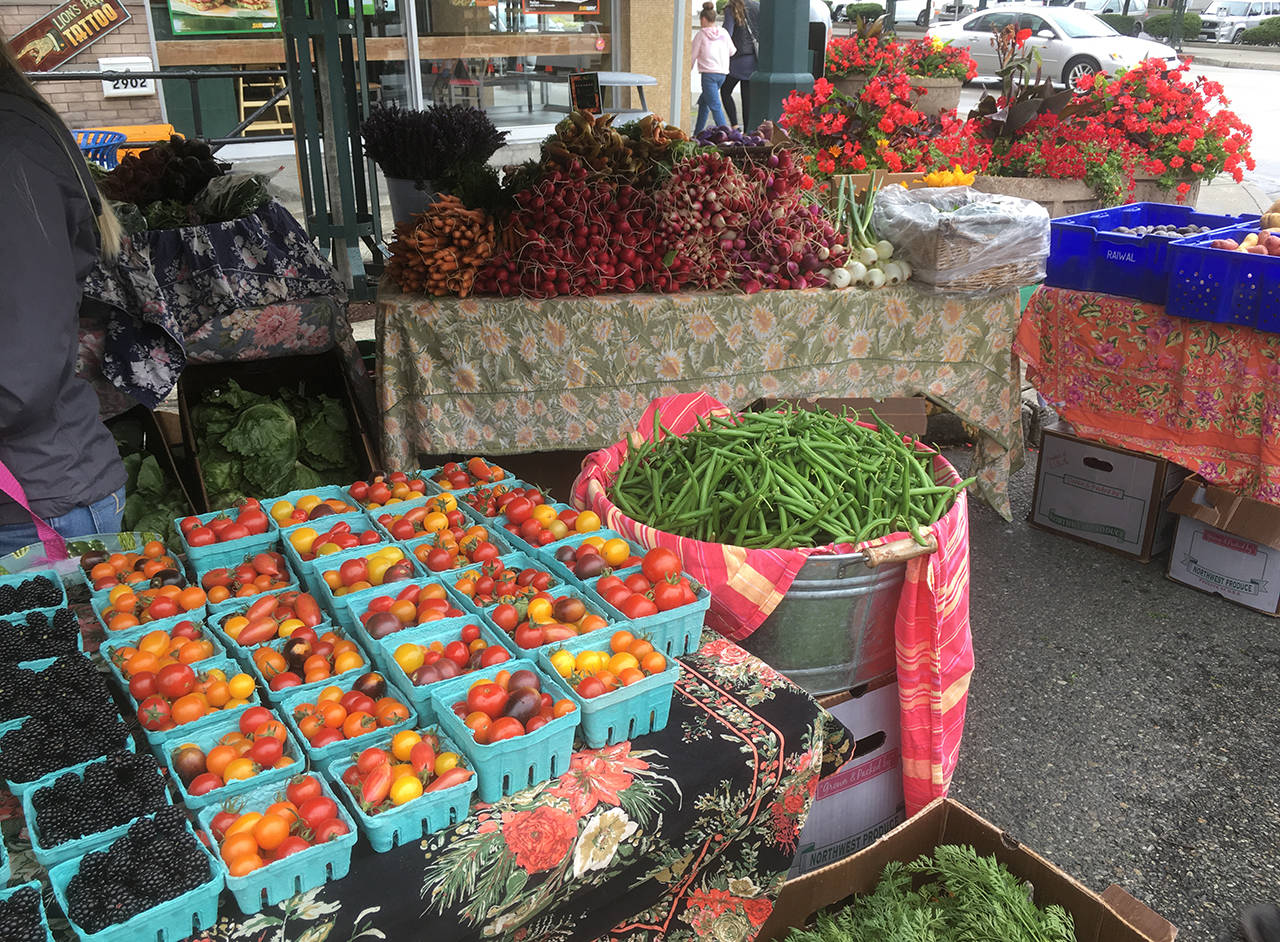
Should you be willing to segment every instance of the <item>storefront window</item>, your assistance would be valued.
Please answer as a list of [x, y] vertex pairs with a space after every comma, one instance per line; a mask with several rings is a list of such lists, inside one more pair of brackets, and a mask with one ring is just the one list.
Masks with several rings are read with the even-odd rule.
[[[460, 5], [454, 0], [415, 0], [424, 106], [435, 103], [468, 104], [484, 109], [499, 126], [539, 125], [558, 121], [569, 109], [567, 76], [574, 71], [603, 71], [611, 69], [613, 28], [617, 0], [569, 4], [535, 0], [498, 0], [490, 5]], [[574, 14], [528, 12], [594, 6], [594, 11]]]

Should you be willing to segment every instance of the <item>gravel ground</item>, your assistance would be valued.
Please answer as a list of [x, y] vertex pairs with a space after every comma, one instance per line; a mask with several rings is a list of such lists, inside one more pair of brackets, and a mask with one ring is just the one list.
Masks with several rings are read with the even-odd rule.
[[[1280, 899], [1280, 622], [1167, 580], [1162, 559], [1146, 565], [1033, 528], [1027, 522], [1034, 480], [1035, 452], [1013, 482], [1014, 523], [1006, 523], [987, 507], [971, 504], [971, 616], [976, 655], [965, 736], [951, 794], [1098, 892], [1116, 882], [1180, 927], [1180, 940], [1237, 940], [1239, 912], [1255, 903]], [[964, 449], [948, 449], [948, 456], [960, 469], [969, 463]]]

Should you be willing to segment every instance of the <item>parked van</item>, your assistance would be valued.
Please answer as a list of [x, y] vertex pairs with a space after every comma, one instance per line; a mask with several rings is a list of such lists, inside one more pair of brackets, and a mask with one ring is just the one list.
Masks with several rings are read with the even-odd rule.
[[1245, 31], [1258, 25], [1265, 19], [1280, 14], [1280, 0], [1216, 0], [1201, 15], [1201, 32], [1199, 37], [1202, 41], [1240, 43]]

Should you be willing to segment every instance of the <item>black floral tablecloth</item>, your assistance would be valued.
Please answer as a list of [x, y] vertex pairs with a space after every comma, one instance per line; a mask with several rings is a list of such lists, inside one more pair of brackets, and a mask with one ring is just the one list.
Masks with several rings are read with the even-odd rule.
[[[489, 805], [476, 805], [467, 820], [426, 840], [376, 855], [360, 840], [348, 876], [247, 918], [227, 892], [217, 925], [197, 939], [213, 942], [351, 942], [362, 939], [511, 940], [751, 940], [766, 920], [789, 867], [820, 774], [841, 764], [852, 747], [841, 726], [789, 681], [732, 643], [709, 633], [697, 653], [685, 658], [666, 729], [627, 743], [575, 753], [567, 774]], [[18, 834], [19, 821], [5, 827], [16, 873], [39, 871]]]

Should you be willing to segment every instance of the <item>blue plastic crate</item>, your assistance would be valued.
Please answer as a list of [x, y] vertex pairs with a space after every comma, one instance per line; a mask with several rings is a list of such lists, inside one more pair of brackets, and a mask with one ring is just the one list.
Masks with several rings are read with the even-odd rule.
[[1240, 243], [1249, 234], [1259, 232], [1256, 227], [1223, 230], [1177, 241], [1170, 247], [1171, 269], [1167, 313], [1171, 316], [1251, 327], [1270, 332], [1280, 332], [1280, 258], [1211, 248], [1210, 243], [1218, 239], [1232, 239]]
[[[171, 616], [143, 623], [119, 632], [113, 631], [109, 628], [100, 610], [95, 609], [94, 614], [103, 630], [105, 638], [109, 639], [121, 636], [138, 637], [150, 630], [163, 630], [168, 631], [182, 621], [187, 620], [200, 624], [206, 620], [209, 610], [208, 605], [202, 605], [194, 609]], [[134, 634], [140, 629], [145, 629], [140, 633]]]
[[10, 575], [0, 573], [0, 586], [8, 585], [16, 587], [37, 577], [43, 576], [49, 579], [61, 595], [57, 604], [50, 606], [41, 606], [34, 609], [25, 609], [5, 615], [0, 615], [0, 619], [4, 619], [21, 614], [25, 614], [28, 610], [51, 611], [66, 606], [68, 602], [65, 586], [58, 572], [53, 569], [37, 569], [25, 571]]
[[[232, 608], [211, 612], [205, 621], [206, 625], [222, 643], [229, 655], [247, 668], [251, 660], [251, 652], [256, 645], [247, 647], [241, 644], [227, 633], [223, 626], [227, 620], [247, 612], [253, 604], [265, 595], [280, 595], [286, 592], [303, 592], [302, 588], [296, 586], [291, 588], [276, 590], [251, 597], [235, 600], [240, 604]], [[319, 635], [333, 626], [328, 613], [321, 607], [322, 620], [318, 624], [311, 626]], [[320, 599], [313, 595], [318, 605], [320, 607]]]
[[[290, 528], [282, 542], [282, 550], [292, 571], [297, 574], [302, 585], [315, 596], [320, 597], [319, 580], [316, 565], [328, 557], [304, 560], [294, 548], [287, 535], [294, 529]], [[328, 525], [313, 528], [319, 533], [325, 532], [337, 523], [343, 522], [348, 524], [352, 533], [358, 534], [373, 532], [378, 536], [378, 543], [365, 545], [376, 547], [389, 542], [381, 531], [364, 513], [360, 512], [329, 517], [320, 522]]]
[[417, 686], [394, 659], [394, 651], [404, 643], [427, 645], [437, 641], [446, 644], [458, 638], [460, 631], [469, 624], [478, 625], [481, 637], [490, 645], [496, 645], [506, 651], [510, 658], [515, 658], [519, 650], [506, 635], [474, 615], [440, 620], [405, 629], [375, 643], [375, 659], [379, 664], [382, 672], [418, 712], [421, 723], [436, 722], [433, 702], [430, 695], [432, 685]]
[[1163, 225], [1183, 226], [1196, 225], [1215, 230], [1256, 223], [1260, 217], [1253, 215], [1222, 215], [1198, 213], [1190, 206], [1144, 201], [1051, 220], [1051, 240], [1045, 283], [1049, 286], [1119, 295], [1159, 304], [1165, 304], [1170, 285], [1171, 263], [1170, 246], [1179, 236], [1137, 235], [1114, 232], [1115, 228]]
[[[168, 730], [154, 731], [142, 729], [154, 753], [160, 754], [174, 744], [183, 742], [227, 716], [237, 716], [251, 705], [263, 705], [258, 691], [255, 688], [247, 705], [228, 709], [224, 708], [215, 710], [187, 723], [176, 726]], [[221, 669], [229, 681], [234, 675], [242, 672], [241, 666], [233, 658], [226, 657], [207, 660], [193, 666], [198, 679], [203, 679], [210, 670]], [[129, 701], [135, 711], [139, 704], [130, 696]]]
[[[483, 564], [473, 564], [465, 567], [434, 574], [435, 578], [444, 583], [452, 595], [461, 601], [467, 611], [477, 614], [490, 613], [499, 603], [486, 606], [478, 605], [471, 596], [466, 595], [455, 588], [457, 582], [468, 572], [479, 572]], [[554, 571], [542, 560], [522, 551], [517, 550], [498, 557], [506, 568], [520, 570], [526, 568], [532, 568], [549, 574], [552, 578], [548, 591], [566, 584], [564, 577]], [[574, 587], [581, 587], [581, 581], [571, 578], [567, 583]]]
[[[178, 775], [173, 762], [173, 753], [179, 746], [189, 742], [199, 747], [207, 754], [224, 735], [239, 730], [240, 712], [224, 717], [189, 736], [170, 743], [162, 756], [183, 801], [194, 812], [214, 804], [220, 805], [260, 788], [286, 781], [306, 768], [306, 755], [300, 743], [286, 725], [286, 738], [283, 753], [295, 762], [281, 768], [265, 769], [250, 778], [227, 783], [202, 795], [191, 795]], [[280, 714], [273, 712], [278, 720]]]
[[[121, 687], [127, 689], [129, 682], [112, 658], [113, 652], [121, 648], [136, 645], [141, 638], [154, 629], [149, 624], [126, 632], [114, 632], [102, 642], [98, 652], [109, 668]], [[203, 637], [209, 640], [213, 647], [213, 653], [207, 658], [192, 663], [193, 668], [201, 666], [211, 659], [228, 657], [228, 652], [217, 634], [206, 625], [203, 620], [197, 621], [192, 619], [200, 630]]]
[[[693, 652], [698, 648], [712, 594], [702, 585], [686, 574], [697, 597], [694, 602], [674, 609], [628, 620], [623, 613], [605, 601], [598, 591], [597, 586], [603, 575], [586, 581], [586, 591], [604, 609], [608, 618], [618, 620], [619, 625], [650, 642], [656, 650], [671, 658], [680, 657]], [[614, 574], [624, 579], [631, 574], [642, 571], [640, 566], [617, 570]]]
[[[602, 604], [587, 590], [576, 585], [563, 584], [548, 592], [553, 598], [569, 596], [581, 599], [588, 612], [604, 618], [606, 625], [580, 636], [589, 637], [603, 635], [607, 638], [613, 632], [630, 625], [624, 618], [620, 623], [607, 607]], [[535, 652], [543, 648], [560, 646], [563, 642], [555, 641], [530, 650], [517, 645], [513, 637], [509, 636], [510, 648], [522, 657], [531, 658], [535, 657]], [[502, 634], [507, 634], [493, 622], [493, 609], [488, 609], [482, 616], [489, 625]]]
[[[317, 844], [266, 865], [242, 877], [225, 876], [225, 882], [243, 913], [249, 915], [259, 912], [266, 905], [276, 905], [296, 895], [346, 876], [349, 870], [352, 850], [357, 840], [356, 824], [328, 784], [315, 772], [325, 794], [336, 802], [340, 819], [348, 826], [348, 833], [321, 844]], [[269, 805], [286, 798], [284, 784], [276, 784], [253, 790], [240, 796], [245, 810], [265, 810]], [[198, 815], [201, 827], [212, 836], [211, 822], [219, 809], [207, 806]], [[225, 874], [225, 868], [219, 859], [219, 870]]]
[[[400, 806], [394, 806], [374, 815], [366, 814], [349, 787], [340, 781], [342, 774], [356, 763], [355, 757], [333, 761], [324, 773], [343, 804], [353, 817], [375, 851], [383, 853], [460, 822], [468, 816], [471, 798], [477, 787], [477, 777], [474, 773], [466, 782], [435, 792], [426, 792], [421, 796]], [[437, 754], [449, 751], [462, 755], [462, 751], [437, 726], [425, 726], [420, 732], [436, 734], [439, 742]], [[368, 745], [389, 749], [392, 737], [386, 736]]]
[[522, 789], [556, 777], [568, 770], [573, 748], [573, 737], [581, 716], [580, 709], [555, 719], [533, 732], [493, 744], [478, 744], [470, 731], [452, 709], [453, 701], [463, 698], [471, 685], [481, 679], [492, 680], [501, 669], [513, 672], [523, 669], [531, 669], [539, 676], [544, 692], [551, 693], [554, 699], [569, 699], [569, 691], [557, 675], [549, 675], [530, 660], [517, 659], [432, 685], [438, 723], [469, 759], [479, 778], [477, 793], [479, 800], [491, 803]]
[[[667, 724], [674, 686], [680, 675], [679, 661], [668, 657], [666, 670], [629, 686], [619, 687], [597, 698], [583, 698], [568, 685], [571, 698], [578, 704], [581, 715], [580, 726], [583, 738], [590, 748], [600, 748], [662, 730]], [[549, 656], [563, 648], [575, 655], [586, 650], [609, 650], [608, 639], [581, 637], [553, 647], [542, 648], [539, 652], [539, 663], [545, 672], [556, 673]]]
[[[191, 547], [181, 531], [180, 523], [187, 515], [175, 519], [174, 524], [181, 550], [191, 569], [198, 573], [203, 573], [212, 569], [237, 565], [248, 555], [274, 549], [280, 538], [279, 529], [268, 513], [268, 530], [264, 533], [226, 542], [218, 542], [202, 547]], [[235, 510], [219, 510], [196, 515], [202, 525], [220, 516], [235, 516]]]
[[[73, 774], [82, 779], [89, 767], [105, 760], [98, 759], [69, 770], [62, 770], [42, 777], [25, 790], [21, 798], [24, 817], [36, 860], [46, 869], [64, 861], [79, 857], [105, 846], [124, 834], [136, 818], [111, 828], [47, 848], [42, 845], [34, 803], [35, 795], [44, 788], [52, 786], [56, 780], [67, 774]], [[167, 803], [173, 803], [167, 787], [163, 793]], [[157, 767], [156, 775], [161, 777], [161, 771]]]
[[[352, 603], [348, 612], [348, 628], [352, 635], [364, 643], [364, 647], [372, 653], [376, 663], [381, 655], [378, 649], [379, 640], [374, 638], [365, 630], [362, 618], [374, 601], [388, 595], [394, 597], [407, 588], [415, 586], [419, 588], [438, 585], [444, 588], [446, 598], [458, 612], [459, 616], [444, 616], [450, 618], [467, 616], [471, 613], [462, 596], [433, 576], [432, 578], [419, 578], [390, 584], [387, 592], [377, 593], [369, 593], [367, 597], [358, 599]], [[438, 620], [422, 624], [438, 624]], [[415, 626], [408, 626], [400, 631], [411, 629]], [[397, 632], [390, 637], [396, 637], [401, 633]]]
[[[317, 636], [332, 631], [345, 640], [350, 640], [355, 644], [365, 662], [361, 666], [320, 680], [274, 690], [270, 688], [268, 681], [250, 654], [244, 661], [245, 669], [255, 680], [262, 694], [272, 706], [278, 705], [285, 699], [301, 693], [317, 694], [326, 687], [347, 680], [353, 680], [375, 668], [375, 662], [357, 638], [353, 637], [351, 632], [341, 627], [326, 625], [316, 629]], [[289, 638], [280, 638], [266, 642], [265, 646], [281, 651], [288, 642]]]
[[[343, 755], [346, 751], [354, 749], [358, 751], [380, 734], [397, 732], [415, 726], [419, 721], [417, 715], [412, 706], [402, 697], [398, 697], [409, 709], [409, 719], [390, 726], [377, 728], [354, 738], [341, 740], [319, 748], [313, 747], [299, 729], [292, 712], [299, 704], [316, 702], [313, 696], [302, 694], [287, 698], [279, 704], [276, 710], [307, 755], [313, 769], [321, 768], [336, 757]], [[357, 678], [353, 678], [334, 684], [345, 692], [349, 691]], [[388, 683], [388, 695], [395, 696], [398, 692]]]
[[8, 856], [0, 845], [0, 874], [3, 878], [0, 882], [0, 901], [6, 900], [23, 888], [32, 888], [41, 896], [38, 908], [46, 942], [53, 942], [53, 937], [48, 924], [47, 915], [43, 897], [43, 885], [37, 880], [5, 888], [9, 875]]
[[[103, 757], [99, 756], [92, 759], [55, 769], [35, 779], [25, 782], [19, 782], [12, 780], [5, 780], [5, 784], [9, 792], [15, 797], [20, 798], [43, 779], [51, 775], [55, 776], [69, 772], [77, 772], [93, 762], [98, 761]], [[9, 730], [18, 729], [27, 720], [25, 718], [0, 723], [0, 741]], [[137, 751], [135, 740], [132, 735], [125, 735], [124, 748], [132, 753]]]
[[[317, 583], [320, 593], [317, 597], [336, 622], [350, 628], [352, 628], [350, 611], [352, 605], [386, 592], [392, 586], [401, 585], [409, 580], [387, 583], [337, 597], [323, 580], [323, 573], [339, 569], [343, 562], [363, 556], [367, 558], [384, 546], [376, 545], [369, 547], [359, 547], [324, 557], [324, 562], [316, 567]], [[388, 544], [399, 548], [412, 566], [413, 572], [409, 579], [419, 578], [423, 574], [411, 552], [404, 544]]]
[[[205, 884], [153, 907], [122, 923], [107, 927], [95, 933], [86, 933], [73, 921], [69, 922], [81, 942], [178, 942], [211, 927], [217, 919], [218, 899], [224, 885], [224, 869], [221, 863], [200, 840], [189, 823], [187, 829], [210, 862], [211, 878]], [[48, 872], [55, 896], [64, 913], [69, 911], [67, 892], [71, 880], [78, 872], [83, 858], [77, 858], [55, 866]]]

